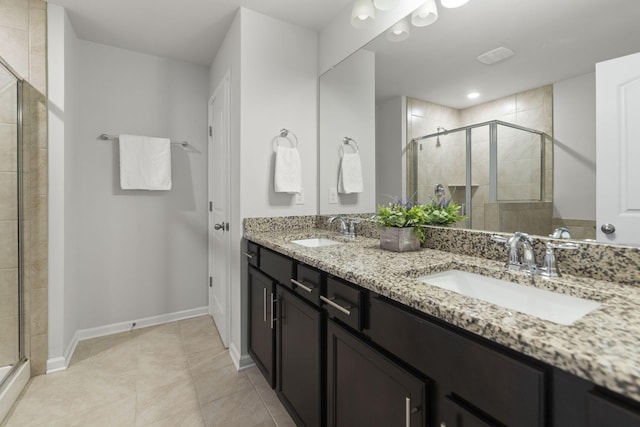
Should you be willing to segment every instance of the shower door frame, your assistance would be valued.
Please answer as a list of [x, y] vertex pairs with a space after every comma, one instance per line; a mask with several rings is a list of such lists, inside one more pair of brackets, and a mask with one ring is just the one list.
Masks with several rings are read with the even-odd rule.
[[412, 190], [415, 190], [413, 198], [417, 197], [418, 179], [418, 142], [427, 139], [464, 131], [465, 133], [466, 154], [465, 189], [465, 210], [464, 214], [467, 218], [466, 223], [466, 228], [472, 229], [472, 199], [471, 195], [472, 179], [472, 130], [480, 127], [489, 126], [489, 158], [489, 177], [490, 181], [489, 192], [489, 202], [497, 202], [497, 159], [498, 155], [497, 146], [497, 136], [498, 138], [497, 126], [500, 125], [527, 132], [539, 135], [541, 140], [541, 177], [540, 188], [542, 199], [545, 191], [543, 175], [545, 170], [545, 138], [552, 138], [544, 132], [515, 124], [498, 120], [492, 120], [448, 130], [439, 131], [434, 133], [413, 138], [409, 141], [413, 148], [412, 171]]
[[16, 142], [15, 140], [17, 154], [16, 158], [17, 190], [17, 224], [18, 278], [17, 288], [18, 296], [18, 350], [17, 359], [13, 364], [10, 370], [0, 380], [0, 390], [12, 377], [26, 359], [25, 352], [25, 316], [24, 293], [24, 223], [25, 219], [24, 198], [24, 167], [23, 163], [24, 159], [24, 155], [23, 151], [24, 147], [24, 117], [23, 113], [24, 101], [24, 79], [0, 56], [0, 66], [4, 67], [16, 80]]

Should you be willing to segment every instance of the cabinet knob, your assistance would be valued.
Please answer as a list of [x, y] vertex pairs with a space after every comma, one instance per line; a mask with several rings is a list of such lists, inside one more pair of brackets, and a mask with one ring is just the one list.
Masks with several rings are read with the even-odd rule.
[[440, 425], [440, 427], [447, 427], [445, 422], [441, 422]]

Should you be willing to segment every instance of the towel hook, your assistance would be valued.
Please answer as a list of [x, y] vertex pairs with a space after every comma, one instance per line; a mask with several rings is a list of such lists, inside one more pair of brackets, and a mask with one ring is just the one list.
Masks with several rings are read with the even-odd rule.
[[[298, 140], [296, 135], [291, 131], [287, 129], [284, 128], [280, 130], [279, 134], [275, 137], [277, 146], [280, 146], [279, 139], [282, 138], [289, 140], [292, 145], [292, 148], [297, 148], [298, 144]], [[289, 138], [289, 135], [293, 136], [293, 139]]]
[[344, 136], [342, 143], [340, 146], [340, 155], [343, 156], [344, 154], [344, 146], [352, 144], [352, 149], [354, 150], [354, 154], [359, 152], [359, 148], [357, 142], [352, 138]]

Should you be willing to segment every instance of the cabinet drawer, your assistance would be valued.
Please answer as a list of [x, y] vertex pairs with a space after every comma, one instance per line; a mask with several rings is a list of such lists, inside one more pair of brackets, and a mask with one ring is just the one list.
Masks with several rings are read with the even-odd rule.
[[361, 309], [362, 305], [362, 292], [359, 288], [332, 277], [327, 278], [326, 297], [320, 297], [329, 315], [341, 321], [345, 324], [360, 332], [362, 325], [361, 317], [362, 317]]
[[365, 332], [378, 344], [438, 382], [444, 393], [454, 393], [462, 399], [503, 424], [524, 427], [543, 426], [545, 418], [544, 394], [544, 371], [484, 344], [409, 312], [398, 304], [377, 296], [370, 299], [369, 330]]
[[293, 291], [303, 298], [318, 306], [320, 305], [320, 297], [322, 286], [322, 280], [323, 274], [319, 271], [304, 265], [298, 264], [296, 267], [296, 279], [291, 279], [288, 285]]
[[255, 267], [259, 267], [259, 246], [256, 244], [252, 242], [247, 242], [247, 248], [246, 252], [243, 253], [247, 259], [248, 263], [253, 266]]
[[293, 261], [289, 258], [272, 251], [263, 247], [260, 250], [260, 269], [265, 273], [280, 283], [288, 285], [293, 275]]

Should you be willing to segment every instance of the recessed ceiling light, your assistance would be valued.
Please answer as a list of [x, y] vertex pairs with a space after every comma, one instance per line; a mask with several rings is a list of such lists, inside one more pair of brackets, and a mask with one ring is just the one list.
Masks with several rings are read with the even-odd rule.
[[513, 51], [507, 48], [503, 47], [499, 47], [484, 53], [477, 57], [478, 61], [485, 64], [490, 65], [494, 64], [498, 62], [503, 61], [509, 58], [514, 55]]
[[477, 92], [471, 92], [467, 94], [467, 98], [471, 99], [475, 99], [479, 97], [481, 95]]

